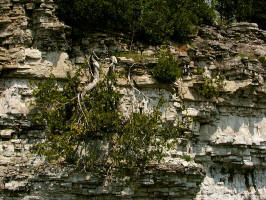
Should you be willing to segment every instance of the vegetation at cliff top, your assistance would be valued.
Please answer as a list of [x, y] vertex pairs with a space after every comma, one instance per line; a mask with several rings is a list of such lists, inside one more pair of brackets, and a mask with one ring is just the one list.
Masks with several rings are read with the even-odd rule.
[[253, 22], [258, 24], [260, 28], [265, 29], [266, 29], [266, 1], [258, 0], [212, 0], [213, 7], [218, 10], [222, 19], [222, 20], [226, 20], [233, 21], [231, 20]]
[[219, 11], [221, 19], [228, 21], [234, 19], [238, 21], [246, 21], [258, 23], [260, 27], [265, 29], [266, 15], [265, 9], [266, 5], [265, 1], [257, 0], [212, 0], [211, 6], [204, 0], [115, 0], [64, 0], [54, 0], [58, 6], [57, 13], [60, 19], [73, 28], [73, 35], [79, 37], [90, 31], [112, 31], [125, 33], [133, 41], [140, 41], [153, 44], [159, 44], [169, 39], [180, 42], [186, 41], [192, 35], [196, 32], [196, 26], [203, 24], [212, 24], [216, 16], [215, 16], [214, 8]]
[[[259, 0], [211, 0], [211, 4], [207, 3], [206, 0], [117, 0], [54, 0], [57, 5], [57, 14], [60, 19], [72, 27], [73, 32], [73, 36], [79, 38], [85, 35], [89, 32], [98, 31], [102, 31], [121, 32], [128, 36], [133, 42], [139, 41], [154, 44], [160, 44], [168, 39], [180, 42], [184, 42], [190, 38], [197, 30], [196, 26], [204, 24], [211, 25], [216, 18], [214, 8], [219, 12], [221, 22], [245, 21], [258, 23], [260, 28], [266, 29], [266, 2]], [[25, 2], [34, 2], [39, 4], [41, 0], [22, 0]]]
[[[35, 98], [35, 108], [32, 113], [32, 119], [35, 125], [45, 129], [47, 133], [46, 141], [36, 146], [36, 152], [41, 155], [45, 155], [48, 160], [65, 162], [74, 164], [76, 166], [85, 170], [99, 170], [104, 174], [108, 174], [125, 169], [143, 169], [150, 161], [159, 162], [163, 155], [163, 149], [172, 147], [175, 143], [177, 138], [182, 131], [185, 125], [175, 126], [164, 123], [161, 118], [160, 106], [164, 103], [161, 100], [151, 113], [134, 112], [128, 117], [122, 115], [119, 108], [121, 95], [115, 88], [116, 84], [115, 77], [112, 73], [108, 75], [93, 89], [81, 99], [79, 97], [80, 89], [84, 86], [80, 83], [80, 79], [84, 74], [84, 69], [79, 69], [73, 77], [68, 74], [66, 81], [60, 82], [52, 75], [49, 79], [35, 83], [37, 87], [34, 90], [33, 94]], [[169, 139], [173, 140], [169, 144]]]
[[140, 40], [148, 43], [157, 44], [161, 43], [167, 39], [182, 41], [186, 40], [189, 36], [195, 32], [195, 25], [199, 25], [203, 23], [211, 24], [214, 18], [214, 13], [211, 7], [203, 0], [133, 0], [111, 0], [113, 1], [105, 0], [55, 0], [58, 6], [58, 15], [64, 22], [72, 27], [74, 35], [79, 36], [88, 31], [107, 30], [118, 32], [122, 32], [130, 36], [134, 40]]

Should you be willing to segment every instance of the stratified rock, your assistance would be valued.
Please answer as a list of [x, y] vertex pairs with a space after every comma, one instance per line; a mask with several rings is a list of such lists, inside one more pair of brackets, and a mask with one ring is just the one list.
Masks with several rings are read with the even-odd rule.
[[[169, 45], [169, 50], [175, 55], [184, 73], [183, 77], [170, 85], [160, 83], [151, 76], [151, 69], [159, 60], [153, 57], [158, 48], [139, 44], [129, 45], [128, 39], [122, 34], [95, 33], [69, 43], [66, 36], [71, 29], [55, 16], [55, 5], [52, 0], [42, 0], [38, 5], [34, 1], [14, 0], [0, 0], [0, 7], [0, 116], [0, 199], [8, 200], [89, 199], [136, 199], [225, 200], [266, 199], [265, 181], [266, 167], [266, 104], [265, 67], [258, 57], [266, 57], [266, 31], [260, 30], [255, 23], [236, 23], [229, 26], [214, 27], [210, 26], [200, 27], [198, 36], [194, 37], [189, 45]], [[44, 79], [52, 73], [59, 79], [66, 78], [66, 73], [86, 61], [86, 56], [93, 51], [103, 58], [109, 53], [130, 50], [141, 53], [146, 57], [138, 61], [133, 58], [119, 57], [115, 72], [130, 72], [130, 84], [126, 73], [119, 79], [119, 90], [123, 95], [121, 102], [121, 111], [125, 116], [134, 111], [149, 112], [163, 96], [167, 104], [162, 108], [164, 120], [172, 123], [191, 117], [193, 121], [182, 137], [178, 138], [179, 143], [174, 149], [166, 153], [165, 161], [159, 164], [150, 165], [140, 178], [129, 186], [118, 183], [111, 185], [103, 184], [104, 180], [94, 174], [77, 172], [72, 165], [53, 165], [31, 152], [32, 146], [45, 138], [45, 131], [36, 129], [29, 121], [29, 114], [32, 98], [31, 79]], [[195, 93], [195, 86], [203, 83], [207, 75], [210, 80], [225, 76], [225, 86], [220, 96], [208, 99]], [[102, 67], [105, 71], [110, 63], [110, 59], [102, 59]]]

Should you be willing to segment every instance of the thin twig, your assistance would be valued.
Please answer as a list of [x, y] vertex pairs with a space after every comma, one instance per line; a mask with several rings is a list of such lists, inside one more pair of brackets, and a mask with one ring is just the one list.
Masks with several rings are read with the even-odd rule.
[[79, 107], [85, 119], [87, 126], [89, 126], [89, 124], [87, 120], [87, 118], [84, 112], [81, 104], [80, 97], [82, 94], [79, 93], [78, 96], [78, 101]]
[[93, 50], [92, 52], [93, 54], [97, 60], [101, 60], [100, 59]]
[[89, 56], [89, 58], [86, 56], [88, 67], [89, 65], [89, 73], [90, 73], [92, 77], [94, 77], [92, 68], [90, 62], [90, 57], [92, 56]]

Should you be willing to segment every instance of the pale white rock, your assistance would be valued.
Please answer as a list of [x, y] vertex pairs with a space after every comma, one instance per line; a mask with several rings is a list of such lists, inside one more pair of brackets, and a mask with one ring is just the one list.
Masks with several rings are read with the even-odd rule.
[[211, 78], [211, 72], [206, 65], [205, 67], [204, 65], [204, 73], [203, 73], [205, 77], [210, 78]]
[[125, 189], [121, 191], [121, 195], [124, 196], [129, 196], [134, 194], [134, 190], [133, 192], [132, 189], [128, 187], [126, 188]]
[[17, 191], [23, 188], [27, 183], [27, 181], [19, 181], [21, 182], [17, 181], [11, 181], [5, 184], [5, 189], [12, 191]]
[[257, 46], [252, 46], [254, 47], [254, 51], [255, 55], [260, 56], [264, 56], [265, 57], [266, 56], [266, 52], [265, 47], [260, 45], [255, 45]]
[[261, 125], [266, 123], [265, 118], [260, 118], [254, 119], [246, 117], [228, 116], [224, 116], [226, 117], [221, 117], [219, 121], [216, 123], [216, 127], [208, 130], [210, 137], [211, 140], [218, 144], [226, 143], [241, 144], [252, 145], [253, 143], [258, 144], [262, 143], [266, 141], [266, 132], [263, 130], [266, 128], [257, 128], [260, 127], [265, 127]]
[[43, 200], [43, 198], [38, 196], [27, 196], [22, 199], [23, 200]]
[[5, 130], [0, 130], [0, 136], [4, 138], [11, 138], [12, 134], [16, 131], [15, 130], [9, 129], [3, 129]]
[[151, 86], [158, 83], [154, 78], [152, 75], [149, 75], [135, 76], [136, 75], [132, 76], [132, 78], [135, 82], [138, 85], [136, 86], [144, 87], [142, 86], [146, 87], [149, 87], [149, 85]]
[[[5, 89], [0, 96], [0, 116], [3, 115], [5, 115], [9, 113], [14, 113], [12, 114], [18, 113], [26, 115], [28, 113], [29, 109], [29, 103], [22, 99], [21, 95], [19, 94], [18, 93], [19, 90], [28, 89], [29, 85], [28, 81], [24, 80], [20, 80], [14, 81], [16, 80], [12, 80], [8, 81], [5, 81], [6, 88]], [[2, 82], [3, 83], [4, 82], [0, 80], [0, 82]]]
[[37, 60], [42, 58], [42, 53], [37, 49], [26, 48], [25, 51], [25, 53], [26, 57], [27, 57], [31, 59], [37, 59]]
[[224, 82], [225, 86], [224, 87], [224, 91], [233, 93], [242, 88], [244, 88], [251, 84], [252, 82], [252, 80], [235, 81], [230, 81], [226, 80]]
[[110, 58], [112, 63], [115, 64], [119, 63], [118, 62], [116, 57], [115, 56], [111, 56], [111, 58]]
[[195, 108], [189, 108], [187, 109], [183, 111], [182, 110], [182, 114], [189, 116], [190, 116], [194, 117], [199, 115], [200, 113], [199, 114], [200, 111]]
[[148, 50], [144, 50], [142, 53], [142, 54], [147, 56], [151, 56], [155, 55], [155, 51], [151, 49], [146, 49]]

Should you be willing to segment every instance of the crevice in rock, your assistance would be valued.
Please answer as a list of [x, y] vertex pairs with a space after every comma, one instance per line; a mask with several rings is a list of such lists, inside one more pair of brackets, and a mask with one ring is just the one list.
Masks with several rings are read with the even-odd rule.
[[251, 188], [251, 186], [249, 182], [249, 172], [245, 172], [244, 174], [245, 182], [246, 187], [249, 192], [250, 192]]
[[252, 184], [256, 192], [257, 197], [258, 195], [259, 200], [261, 200], [260, 194], [257, 187], [256, 182], [255, 174], [255, 170], [253, 169], [250, 174], [251, 174]]

